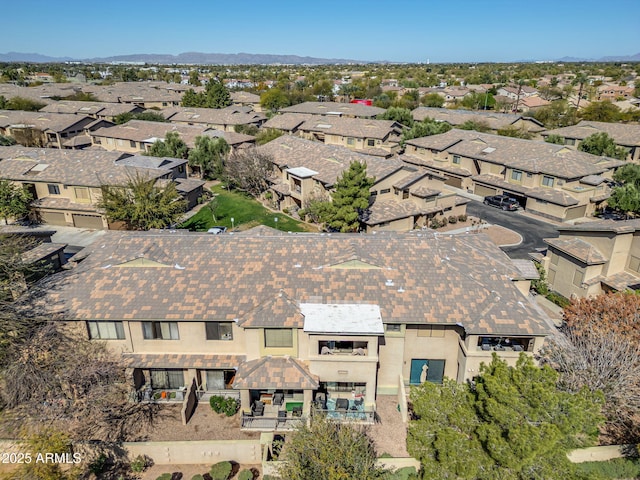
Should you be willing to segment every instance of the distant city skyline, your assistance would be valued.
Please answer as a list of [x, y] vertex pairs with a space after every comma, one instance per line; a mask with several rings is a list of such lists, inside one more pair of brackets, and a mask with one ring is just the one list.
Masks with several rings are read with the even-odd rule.
[[250, 0], [224, 3], [197, 0], [189, 2], [114, 0], [102, 3], [73, 0], [58, 3], [42, 0], [22, 0], [3, 5], [4, 20], [0, 35], [0, 53], [17, 52], [80, 59], [135, 54], [177, 54], [185, 52], [277, 54], [373, 61], [408, 62], [505, 62], [525, 60], [555, 60], [565, 56], [592, 59], [613, 55], [632, 55], [640, 52], [640, 29], [637, 24], [640, 13], [640, 0], [612, 0], [603, 3], [592, 0], [543, 0], [527, 4], [503, 0], [460, 0], [454, 3], [448, 2], [399, 0], [385, 5], [362, 0], [310, 2], [285, 0], [269, 3]]

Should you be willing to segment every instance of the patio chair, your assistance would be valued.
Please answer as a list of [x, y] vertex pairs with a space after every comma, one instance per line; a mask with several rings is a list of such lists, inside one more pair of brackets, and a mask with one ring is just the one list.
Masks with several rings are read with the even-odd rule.
[[280, 406], [283, 404], [284, 398], [284, 394], [282, 393], [275, 393], [273, 396], [272, 400], [272, 404], [275, 405]]
[[256, 401], [254, 405], [254, 408], [252, 409], [254, 416], [263, 416], [264, 414], [264, 403], [260, 401]]
[[294, 406], [292, 410], [292, 416], [297, 417], [301, 417], [302, 415], [302, 407], [301, 405], [299, 406]]
[[321, 392], [316, 394], [315, 399], [317, 407], [323, 410], [326, 410], [327, 408], [326, 395]]
[[349, 403], [348, 399], [342, 398], [338, 398], [336, 402], [336, 411], [339, 412], [345, 413], [348, 411], [349, 407]]
[[277, 422], [278, 426], [285, 425], [286, 425], [287, 413], [287, 411], [285, 410], [279, 410], [277, 416], [278, 414], [278, 418]]
[[362, 396], [361, 398], [357, 398], [354, 400], [354, 404], [356, 407], [360, 407], [363, 406], [364, 402], [364, 398]]

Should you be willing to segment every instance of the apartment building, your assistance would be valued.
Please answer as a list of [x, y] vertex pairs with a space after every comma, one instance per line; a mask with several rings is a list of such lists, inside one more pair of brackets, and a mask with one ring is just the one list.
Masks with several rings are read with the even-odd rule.
[[536, 354], [550, 330], [547, 317], [529, 301], [529, 279], [484, 234], [455, 236], [424, 232], [401, 234], [386, 232], [375, 235], [286, 233], [260, 227], [239, 234], [213, 235], [184, 232], [109, 232], [83, 251], [81, 263], [56, 278], [47, 299], [55, 318], [80, 334], [103, 342], [126, 360], [134, 388], [142, 392], [180, 392], [192, 385], [205, 394], [238, 395], [247, 413], [258, 403], [277, 402], [307, 415], [314, 400], [355, 403], [358, 420], [372, 418], [378, 394], [396, 394], [401, 385], [416, 385], [425, 381], [440, 382], [445, 376], [462, 382], [477, 375], [481, 362], [489, 362], [493, 352], [514, 365], [521, 352]]

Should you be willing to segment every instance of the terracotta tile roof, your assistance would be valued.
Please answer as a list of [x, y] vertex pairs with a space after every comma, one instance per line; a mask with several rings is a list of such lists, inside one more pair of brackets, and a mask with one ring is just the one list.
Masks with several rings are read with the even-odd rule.
[[579, 260], [588, 265], [594, 265], [606, 263], [607, 259], [599, 250], [589, 243], [581, 239], [574, 237], [560, 237], [558, 238], [553, 238], [543, 239], [545, 243]]
[[100, 128], [91, 133], [92, 137], [112, 138], [151, 144], [157, 139], [164, 139], [167, 133], [172, 132], [178, 133], [181, 139], [192, 149], [195, 145], [195, 141], [196, 137], [206, 135], [210, 128], [205, 125], [200, 125], [196, 126], [158, 122], [137, 120], [131, 120], [124, 124]]
[[306, 364], [299, 360], [287, 356], [283, 357], [277, 357], [267, 356], [259, 359], [246, 362], [241, 365], [236, 374], [233, 386], [234, 389], [305, 389], [316, 390], [319, 386], [319, 377], [311, 373]]
[[[73, 320], [153, 319], [164, 320], [232, 321], [251, 314], [257, 307], [283, 309], [289, 319], [292, 313], [277, 303], [269, 305], [282, 289], [295, 302], [376, 304], [380, 307], [383, 321], [390, 323], [461, 324], [468, 333], [501, 333], [545, 335], [547, 331], [545, 320], [511, 282], [520, 275], [507, 256], [484, 235], [453, 236], [422, 232], [395, 234], [389, 232], [372, 235], [325, 234], [287, 234], [262, 228], [241, 235], [173, 234], [169, 232], [126, 232], [108, 231], [92, 245], [84, 249], [85, 259], [73, 269], [57, 276], [46, 304]], [[128, 260], [147, 258], [170, 268], [126, 268]], [[373, 268], [339, 268], [340, 263], [357, 260]]]
[[243, 91], [236, 91], [230, 92], [230, 96], [233, 103], [260, 103], [260, 96], [249, 92]]
[[411, 190], [410, 194], [419, 198], [427, 198], [433, 196], [439, 195], [443, 191], [435, 189], [432, 189], [425, 186], [420, 186]]
[[328, 102], [305, 102], [303, 103], [287, 107], [280, 110], [283, 113], [304, 113], [316, 115], [339, 115], [352, 117], [373, 118], [378, 115], [384, 113], [386, 109], [360, 104]]
[[82, 114], [97, 117], [113, 117], [123, 113], [134, 112], [140, 108], [130, 104], [103, 102], [95, 102], [73, 101], [63, 100], [51, 103], [40, 110], [40, 112], [78, 114]]
[[531, 280], [535, 279], [539, 279], [539, 274], [536, 268], [534, 263], [530, 260], [522, 259], [512, 259], [512, 262], [517, 269], [521, 272], [522, 278]]
[[171, 123], [183, 123], [205, 125], [245, 125], [254, 124], [258, 125], [265, 121], [267, 117], [262, 114], [253, 112], [247, 113], [241, 107], [231, 106], [222, 109], [183, 107], [173, 107], [170, 114], [165, 111], [165, 116]]
[[330, 187], [334, 184], [340, 175], [347, 169], [352, 162], [356, 161], [367, 164], [367, 175], [379, 180], [402, 168], [401, 162], [396, 159], [386, 159], [360, 154], [344, 147], [334, 146], [312, 141], [289, 135], [284, 135], [257, 148], [261, 151], [271, 156], [275, 164], [282, 169], [287, 168], [306, 167], [319, 173], [312, 177]]
[[209, 369], [238, 368], [245, 361], [246, 355], [205, 354], [160, 354], [138, 353], [122, 353], [122, 357], [126, 366], [130, 368], [166, 368], [185, 369], [189, 368], [202, 369]]
[[[79, 186], [99, 187], [103, 184], [116, 185], [125, 184], [131, 175], [139, 174], [151, 178], [157, 178], [171, 174], [170, 170], [162, 168], [143, 168], [119, 163], [118, 160], [128, 156], [122, 153], [93, 150], [66, 150], [34, 148], [13, 146], [0, 148], [0, 177], [16, 181], [59, 183], [66, 185]], [[47, 165], [42, 171], [31, 171], [37, 165]]]
[[50, 209], [76, 211], [84, 211], [88, 213], [97, 213], [96, 205], [89, 203], [76, 203], [65, 197], [52, 197], [43, 197], [32, 202], [33, 206], [39, 209]]
[[584, 120], [575, 125], [546, 131], [542, 133], [543, 136], [554, 135], [558, 135], [567, 138], [574, 138], [580, 140], [584, 139], [596, 133], [604, 132], [613, 138], [618, 145], [631, 146], [640, 146], [640, 125], [589, 121]]
[[579, 201], [566, 192], [552, 188], [537, 187], [535, 188], [526, 187], [505, 181], [503, 178], [488, 174], [472, 176], [474, 182], [493, 186], [501, 188], [507, 192], [514, 192], [534, 198], [550, 202], [557, 205], [566, 206], [571, 206], [578, 205]]
[[414, 183], [420, 180], [430, 173], [422, 169], [409, 174], [394, 184], [393, 187], [402, 190], [409, 187]]

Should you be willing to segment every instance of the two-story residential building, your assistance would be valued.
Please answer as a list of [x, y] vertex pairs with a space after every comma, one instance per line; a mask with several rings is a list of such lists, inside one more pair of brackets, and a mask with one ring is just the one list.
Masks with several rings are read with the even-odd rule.
[[96, 121], [92, 118], [84, 115], [49, 113], [33, 112], [14, 110], [0, 110], [0, 134], [13, 137], [20, 143], [28, 144], [28, 146], [36, 146], [56, 148], [64, 148], [64, 143], [74, 137], [82, 134]]
[[[342, 419], [372, 420], [378, 394], [396, 394], [402, 385], [417, 385], [425, 381], [441, 382], [444, 376], [466, 382], [478, 373], [481, 362], [489, 362], [493, 351], [513, 365], [521, 352], [536, 353], [550, 330], [546, 316], [523, 293], [530, 283], [486, 235], [445, 236], [429, 232], [402, 234], [386, 232], [375, 235], [327, 234], [289, 234], [261, 227], [234, 235], [213, 235], [185, 232], [109, 232], [83, 251], [81, 263], [58, 276], [46, 300], [54, 317], [80, 334], [102, 342], [126, 359], [134, 388], [144, 393], [180, 391], [193, 385], [207, 394], [239, 394], [243, 411], [268, 416], [256, 406], [273, 405], [288, 417], [295, 413], [309, 414], [313, 402]], [[251, 425], [252, 417], [243, 417], [243, 426]]]
[[546, 138], [550, 135], [557, 135], [563, 138], [565, 146], [576, 149], [582, 140], [594, 134], [603, 133], [607, 133], [615, 142], [617, 146], [627, 149], [628, 153], [627, 159], [636, 162], [640, 162], [640, 125], [614, 123], [590, 121], [584, 120], [575, 125], [551, 130], [544, 131], [541, 135]]
[[467, 200], [458, 196], [444, 185], [445, 177], [415, 166], [404, 164], [397, 159], [386, 159], [354, 152], [347, 148], [327, 145], [293, 136], [282, 136], [258, 148], [270, 157], [274, 165], [274, 174], [270, 180], [275, 207], [281, 209], [291, 209], [306, 208], [311, 200], [329, 199], [337, 180], [349, 167], [352, 162], [356, 161], [367, 165], [367, 175], [376, 179], [370, 191], [371, 195], [370, 215], [364, 221], [368, 231], [379, 230], [405, 231], [418, 227], [427, 226], [431, 218], [465, 214]]
[[72, 114], [88, 116], [93, 118], [106, 120], [110, 122], [114, 122], [115, 117], [121, 114], [128, 113], [134, 114], [143, 112], [144, 109], [135, 105], [129, 104], [101, 102], [71, 101], [64, 100], [50, 103], [41, 109], [39, 112], [65, 114]]
[[0, 147], [0, 178], [9, 180], [16, 184], [21, 185], [30, 192], [34, 200], [32, 205], [36, 219], [47, 224], [96, 229], [108, 229], [110, 226], [107, 219], [97, 206], [101, 198], [101, 185], [126, 185], [129, 179], [138, 175], [163, 181], [174, 181], [179, 191], [188, 201], [192, 208], [196, 203], [204, 182], [186, 178], [186, 160], [178, 159], [127, 155], [122, 153], [91, 150], [85, 151], [13, 147]]
[[390, 120], [379, 120], [356, 118], [346, 118], [338, 117], [330, 118], [317, 116], [306, 121], [298, 127], [299, 133], [305, 138], [318, 141], [330, 145], [336, 145], [363, 152], [373, 154], [378, 150], [383, 150], [383, 156], [387, 153], [395, 154], [399, 151], [402, 132], [406, 127], [397, 122]]
[[189, 148], [195, 147], [195, 141], [198, 136], [223, 137], [232, 149], [244, 147], [255, 143], [255, 137], [243, 134], [212, 129], [205, 125], [189, 125], [137, 120], [131, 120], [124, 124], [100, 128], [90, 133], [94, 147], [96, 145], [108, 151], [115, 151], [134, 154], [148, 152], [156, 141], [165, 139], [167, 133], [176, 132]]
[[533, 118], [517, 114], [500, 113], [492, 111], [476, 111], [428, 107], [418, 107], [412, 111], [412, 115], [415, 121], [423, 121], [428, 118], [441, 122], [446, 122], [455, 128], [467, 122], [472, 122], [486, 125], [487, 128], [494, 133], [501, 129], [510, 128], [522, 129], [534, 135], [539, 135], [544, 129], [544, 125]]
[[591, 215], [610, 194], [609, 186], [614, 170], [625, 162], [605, 157], [600, 157], [546, 142], [528, 140], [454, 129], [443, 134], [406, 141], [405, 154], [400, 158], [406, 163], [423, 167], [446, 176], [448, 185], [469, 190], [478, 195], [484, 196], [504, 193], [517, 199], [526, 211], [559, 221], [573, 220]]
[[299, 113], [325, 116], [373, 119], [378, 115], [384, 113], [385, 109], [360, 103], [317, 102], [305, 102], [294, 105], [281, 109], [279, 113]]
[[622, 221], [607, 220], [558, 227], [559, 237], [544, 239], [548, 246], [545, 257], [538, 259], [545, 268], [549, 287], [567, 298], [595, 296], [606, 292], [615, 291], [636, 290], [640, 288], [640, 219]]
[[235, 132], [235, 126], [252, 126], [259, 127], [267, 120], [263, 114], [252, 111], [251, 107], [232, 106], [221, 109], [182, 107], [177, 107], [169, 109], [163, 113], [169, 122], [178, 124], [202, 126], [227, 132]]
[[149, 83], [124, 82], [120, 82], [115, 84], [106, 86], [98, 85], [91, 85], [83, 86], [82, 92], [93, 94], [100, 102], [122, 103], [134, 105], [144, 109], [162, 109], [170, 107], [176, 107], [180, 105], [182, 98], [183, 92], [179, 91], [176, 84], [174, 89], [158, 88]]

